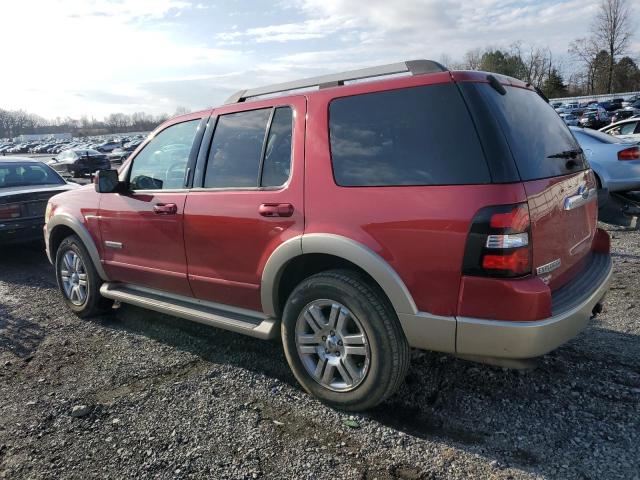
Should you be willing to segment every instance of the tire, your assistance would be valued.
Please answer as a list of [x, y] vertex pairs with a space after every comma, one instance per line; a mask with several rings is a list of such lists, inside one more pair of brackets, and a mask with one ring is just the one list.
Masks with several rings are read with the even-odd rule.
[[410, 358], [410, 349], [396, 315], [383, 293], [377, 285], [373, 285], [360, 273], [348, 270], [331, 270], [314, 275], [301, 282], [294, 290], [288, 299], [284, 310], [281, 328], [283, 345], [286, 357], [295, 377], [305, 390], [330, 406], [347, 411], [363, 411], [374, 407], [394, 393], [403, 381], [409, 366]]
[[[61, 242], [56, 252], [55, 267], [57, 283], [66, 304], [78, 317], [85, 318], [105, 313], [110, 310], [113, 305], [113, 301], [102, 297], [99, 292], [102, 281], [95, 268], [90, 256], [82, 242], [76, 235], [71, 235]], [[74, 286], [78, 286], [77, 294], [69, 293], [70, 286], [72, 291]], [[69, 260], [77, 257], [81, 263], [77, 263]]]

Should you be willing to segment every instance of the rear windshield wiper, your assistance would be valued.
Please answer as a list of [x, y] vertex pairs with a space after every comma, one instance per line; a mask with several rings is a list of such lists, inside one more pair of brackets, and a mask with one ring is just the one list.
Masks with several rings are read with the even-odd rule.
[[578, 155], [583, 153], [583, 149], [575, 149], [573, 150], [568, 150], [559, 152], [555, 154], [549, 155], [548, 154], [547, 158], [553, 158], [572, 159], [576, 158]]

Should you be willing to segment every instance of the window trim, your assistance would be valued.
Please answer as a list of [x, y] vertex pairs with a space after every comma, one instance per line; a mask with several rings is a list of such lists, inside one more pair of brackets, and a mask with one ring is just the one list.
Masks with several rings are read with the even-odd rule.
[[[193, 184], [189, 190], [198, 192], [203, 191], [277, 191], [287, 189], [293, 179], [294, 161], [294, 143], [296, 124], [296, 109], [292, 104], [286, 103], [263, 106], [256, 108], [248, 108], [220, 114], [214, 112], [210, 118], [211, 124], [210, 130], [203, 139], [198, 156], [198, 165], [196, 165], [195, 178]], [[226, 115], [230, 115], [267, 109], [271, 110], [266, 126], [262, 145], [257, 182], [257, 185], [252, 187], [206, 187], [205, 184], [207, 169], [209, 162], [209, 158], [218, 125], [219, 118]], [[274, 116], [277, 108], [288, 108], [292, 111], [291, 134], [292, 138], [290, 162], [290, 171], [287, 180], [282, 185], [276, 186], [261, 186], [266, 146], [271, 129]], [[202, 168], [198, 168], [201, 164]]]
[[129, 161], [125, 171], [123, 172], [126, 185], [131, 186], [130, 178], [132, 167], [137, 158], [158, 135], [172, 127], [186, 123], [195, 121], [199, 122], [197, 126], [192, 145], [187, 160], [187, 167], [185, 170], [185, 180], [182, 188], [176, 189], [131, 189], [130, 192], [134, 194], [149, 193], [172, 193], [186, 191], [189, 189], [193, 179], [193, 174], [196, 157], [202, 138], [209, 117], [205, 117], [193, 118], [171, 124], [149, 136], [144, 144]]

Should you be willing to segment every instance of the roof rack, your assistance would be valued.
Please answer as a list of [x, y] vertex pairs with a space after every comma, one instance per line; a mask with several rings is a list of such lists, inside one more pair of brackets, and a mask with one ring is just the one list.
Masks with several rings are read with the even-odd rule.
[[312, 87], [325, 88], [344, 85], [344, 82], [409, 72], [414, 75], [448, 71], [446, 67], [435, 61], [422, 59], [420, 60], [413, 60], [355, 70], [339, 73], [314, 77], [245, 90], [240, 90], [227, 99], [226, 104], [243, 102], [250, 98], [255, 97]]

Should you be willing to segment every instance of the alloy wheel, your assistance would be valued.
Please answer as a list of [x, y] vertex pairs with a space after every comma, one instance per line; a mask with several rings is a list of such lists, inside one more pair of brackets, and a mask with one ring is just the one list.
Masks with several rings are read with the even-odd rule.
[[86, 268], [80, 256], [74, 251], [70, 249], [63, 254], [60, 269], [60, 274], [65, 295], [70, 302], [77, 306], [82, 306], [85, 302], [87, 298], [87, 292], [88, 284]]
[[326, 299], [319, 299], [310, 303], [303, 308], [296, 322], [296, 333], [295, 338], [298, 355], [309, 375], [322, 386], [331, 390], [341, 392], [353, 390], [364, 380], [369, 369], [370, 361], [370, 350], [367, 336], [360, 321], [347, 307], [337, 301]]

